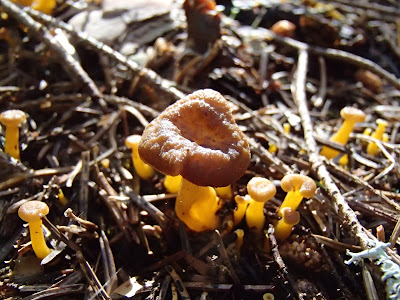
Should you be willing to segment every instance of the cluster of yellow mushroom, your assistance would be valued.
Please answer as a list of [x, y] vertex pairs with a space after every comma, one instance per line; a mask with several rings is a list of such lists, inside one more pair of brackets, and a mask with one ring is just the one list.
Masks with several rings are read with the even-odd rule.
[[[388, 134], [385, 133], [386, 127], [388, 126], [388, 122], [382, 119], [377, 119], [376, 122], [377, 123], [377, 127], [375, 131], [370, 134], [370, 136], [374, 138], [382, 141], [387, 142], [389, 138]], [[379, 148], [375, 142], [372, 141], [368, 143], [367, 149], [367, 153], [371, 155], [377, 155], [379, 152]], [[363, 134], [366, 134], [365, 130]]]

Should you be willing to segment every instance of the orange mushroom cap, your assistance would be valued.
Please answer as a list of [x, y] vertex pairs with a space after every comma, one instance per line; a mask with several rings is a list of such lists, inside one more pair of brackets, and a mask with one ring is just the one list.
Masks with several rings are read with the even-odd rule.
[[307, 176], [298, 174], [288, 174], [283, 177], [281, 181], [281, 185], [282, 189], [286, 192], [288, 192], [292, 190], [298, 190], [301, 195], [306, 198], [311, 198], [314, 196], [316, 189], [317, 188], [315, 183], [314, 180]]
[[250, 163], [250, 152], [248, 143], [244, 135], [235, 122], [229, 104], [220, 93], [210, 89], [197, 91], [178, 101], [167, 108], [145, 128], [139, 147], [139, 153], [142, 159], [159, 171], [165, 174], [175, 176], [179, 174], [189, 181], [197, 185], [219, 187], [226, 186], [234, 182], [242, 176]]
[[13, 126], [15, 127], [20, 125], [26, 118], [26, 113], [20, 110], [16, 110], [12, 109], [13, 110], [8, 110], [1, 113], [0, 116], [0, 121], [3, 125], [8, 126]]
[[344, 107], [340, 112], [341, 117], [345, 120], [350, 120], [356, 123], [364, 121], [366, 117], [365, 113], [361, 110], [354, 107], [347, 106], [349, 107]]
[[43, 202], [39, 201], [29, 201], [20, 206], [18, 213], [19, 217], [26, 222], [32, 222], [40, 220], [40, 214], [45, 215], [49, 214], [49, 208], [47, 204]]
[[271, 199], [276, 193], [276, 188], [274, 184], [269, 180], [265, 178], [261, 177], [254, 177], [248, 182], [247, 186], [247, 190], [250, 197], [254, 200], [258, 202], [265, 202]]

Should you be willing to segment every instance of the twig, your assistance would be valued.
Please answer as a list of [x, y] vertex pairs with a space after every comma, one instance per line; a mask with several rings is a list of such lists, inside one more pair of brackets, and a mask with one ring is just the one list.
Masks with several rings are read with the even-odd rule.
[[4, 10], [6, 12], [12, 16], [22, 24], [35, 32], [38, 38], [44, 42], [48, 46], [50, 50], [54, 52], [61, 61], [61, 64], [65, 67], [71, 78], [76, 84], [84, 83], [85, 87], [89, 90], [90, 94], [98, 98], [101, 98], [101, 93], [95, 84], [79, 63], [51, 34], [47, 29], [47, 28], [40, 23], [36, 21], [22, 9], [8, 0], [0, 0], [0, 4]]
[[344, 221], [356, 238], [363, 249], [367, 249], [375, 245], [376, 241], [371, 239], [366, 233], [366, 229], [360, 224], [354, 211], [349, 206], [331, 177], [320, 155], [319, 154], [317, 145], [313, 135], [313, 127], [307, 105], [305, 88], [308, 63], [308, 54], [306, 49], [301, 49], [299, 52], [293, 96], [299, 112], [304, 132], [304, 136], [306, 144], [306, 149], [309, 156], [310, 163], [312, 164], [313, 169], [317, 170], [317, 173], [322, 180], [325, 186], [327, 191], [334, 201], [334, 207], [337, 213], [341, 215]]

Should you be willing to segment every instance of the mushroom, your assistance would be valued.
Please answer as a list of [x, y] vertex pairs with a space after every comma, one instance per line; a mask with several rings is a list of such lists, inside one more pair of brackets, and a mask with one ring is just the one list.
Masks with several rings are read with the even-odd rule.
[[[329, 140], [335, 142], [345, 146], [354, 127], [355, 123], [364, 121], [366, 116], [364, 112], [356, 108], [352, 107], [346, 107], [341, 110], [340, 114], [344, 120], [342, 125], [338, 131]], [[340, 152], [327, 146], [323, 146], [320, 155], [322, 155], [329, 159], [336, 157]]]
[[236, 195], [234, 199], [236, 203], [236, 207], [234, 211], [233, 212], [233, 226], [235, 226], [239, 224], [242, 220], [244, 217], [248, 206], [251, 200], [250, 196], [248, 195], [244, 196], [246, 197], [239, 196], [241, 195]]
[[269, 180], [265, 178], [259, 177], [254, 177], [247, 183], [247, 190], [251, 200], [247, 208], [246, 213], [246, 222], [249, 228], [258, 232], [261, 232], [264, 226], [265, 221], [264, 210], [264, 206], [265, 202], [271, 199], [276, 193], [276, 189], [274, 184]]
[[140, 157], [146, 162], [162, 173], [173, 176], [181, 175], [183, 177], [175, 208], [179, 218], [191, 229], [199, 231], [198, 220], [191, 226], [188, 215], [193, 217], [198, 216], [204, 224], [203, 228], [215, 229], [216, 209], [220, 206], [215, 204], [220, 200], [217, 196], [206, 206], [204, 211], [195, 212], [191, 210], [202, 207], [201, 200], [195, 193], [204, 193], [210, 196], [216, 193], [210, 191], [207, 187], [222, 187], [230, 185], [242, 176], [250, 163], [250, 152], [248, 143], [245, 137], [234, 120], [229, 103], [217, 92], [210, 89], [197, 91], [178, 101], [167, 108], [145, 128], [139, 146]]
[[149, 180], [150, 179], [154, 176], [155, 172], [155, 170], [149, 165], [143, 162], [139, 155], [138, 149], [140, 140], [141, 140], [141, 136], [139, 135], [129, 135], [125, 140], [125, 145], [130, 148], [131, 148], [132, 152], [132, 160], [134, 167], [135, 170], [139, 177], [145, 180]]
[[294, 225], [298, 224], [300, 220], [300, 216], [299, 212], [289, 207], [286, 207], [282, 209], [282, 217], [277, 223], [276, 222], [274, 235], [278, 241], [282, 241], [288, 238], [290, 235], [292, 231]]
[[[383, 140], [383, 141], [388, 138], [386, 134], [386, 138], [385, 136], [385, 132], [387, 125], [388, 127], [388, 122], [382, 119], [378, 119], [376, 120], [377, 126], [376, 131], [372, 132], [371, 137], [375, 138], [379, 140]], [[378, 154], [379, 150], [379, 149], [376, 143], [374, 142], [370, 142], [367, 147], [367, 153], [371, 155], [375, 155]]]
[[291, 22], [287, 20], [281, 20], [272, 25], [273, 26], [269, 29], [273, 32], [278, 35], [285, 37], [293, 37], [296, 29], [296, 25]]
[[288, 174], [283, 177], [281, 181], [281, 187], [287, 194], [278, 212], [278, 216], [282, 217], [282, 212], [283, 208], [288, 207], [295, 211], [301, 202], [304, 196], [306, 198], [311, 198], [314, 196], [316, 189], [316, 185], [314, 181], [309, 177], [304, 175], [296, 174]]
[[47, 215], [49, 212], [49, 208], [46, 203], [39, 201], [30, 201], [21, 205], [18, 211], [19, 217], [26, 222], [28, 222], [30, 233], [32, 247], [35, 253], [38, 258], [42, 259], [49, 255], [51, 251], [46, 244], [42, 228], [42, 224], [41, 215]]
[[4, 151], [11, 156], [16, 159], [20, 160], [19, 139], [19, 125], [26, 119], [26, 115], [23, 111], [19, 110], [8, 110], [0, 113], [0, 122], [6, 127], [5, 136], [5, 142]]

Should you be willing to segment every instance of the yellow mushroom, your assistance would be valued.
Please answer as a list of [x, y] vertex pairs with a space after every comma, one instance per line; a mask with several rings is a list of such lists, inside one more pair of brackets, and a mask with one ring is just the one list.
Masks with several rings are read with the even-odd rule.
[[264, 226], [265, 221], [264, 210], [264, 206], [265, 202], [271, 199], [276, 193], [276, 189], [274, 184], [269, 180], [265, 178], [259, 177], [254, 177], [247, 183], [247, 190], [251, 200], [247, 208], [246, 213], [246, 222], [249, 228], [258, 232], [261, 232]]
[[34, 9], [46, 14], [51, 14], [52, 11], [56, 5], [56, 0], [11, 0], [15, 3], [24, 6], [30, 6]]
[[149, 180], [150, 179], [154, 176], [155, 172], [155, 171], [151, 166], [147, 164], [140, 158], [138, 150], [140, 139], [141, 141], [141, 136], [139, 135], [130, 135], [132, 136], [128, 136], [125, 140], [125, 145], [130, 148], [131, 148], [132, 152], [132, 160], [134, 167], [135, 170], [139, 177], [145, 180]]
[[246, 197], [239, 196], [241, 195], [236, 195], [235, 197], [236, 207], [234, 211], [233, 212], [233, 226], [235, 226], [239, 224], [245, 216], [246, 210], [251, 200], [251, 197], [248, 195], [244, 196]]
[[[371, 133], [371, 137], [375, 138], [379, 140], [384, 140], [384, 135], [387, 125], [388, 127], [388, 122], [382, 119], [377, 119], [376, 122], [377, 123], [377, 127], [375, 131]], [[379, 151], [379, 149], [376, 143], [374, 142], [370, 142], [367, 147], [367, 153], [371, 155], [377, 155]]]
[[[353, 129], [355, 124], [358, 122], [363, 122], [365, 119], [365, 113], [357, 108], [351, 107], [346, 107], [341, 110], [340, 114], [344, 120], [342, 125], [339, 129], [330, 139], [330, 141], [336, 142], [342, 145], [346, 145], [346, 144]], [[327, 146], [323, 146], [320, 154], [324, 156], [329, 159], [333, 158], [340, 154], [340, 152]]]
[[6, 127], [5, 134], [5, 142], [4, 151], [11, 156], [16, 159], [20, 160], [19, 139], [19, 125], [26, 119], [26, 115], [23, 111], [19, 110], [7, 110], [0, 114], [0, 122]]
[[282, 209], [286, 207], [290, 207], [294, 212], [301, 202], [304, 196], [306, 198], [311, 198], [314, 196], [316, 189], [316, 185], [313, 179], [307, 176], [298, 174], [288, 174], [283, 177], [281, 181], [281, 187], [287, 194], [278, 212], [278, 216], [282, 217]]
[[41, 259], [45, 258], [51, 251], [46, 244], [43, 233], [41, 215], [47, 215], [49, 211], [49, 208], [46, 203], [39, 201], [30, 201], [21, 205], [18, 212], [19, 217], [26, 222], [28, 222], [30, 233], [32, 247], [37, 257]]
[[289, 207], [286, 207], [282, 209], [282, 217], [277, 223], [276, 222], [274, 235], [278, 241], [282, 241], [288, 238], [290, 235], [295, 224], [296, 226], [300, 220], [300, 216], [299, 212]]

